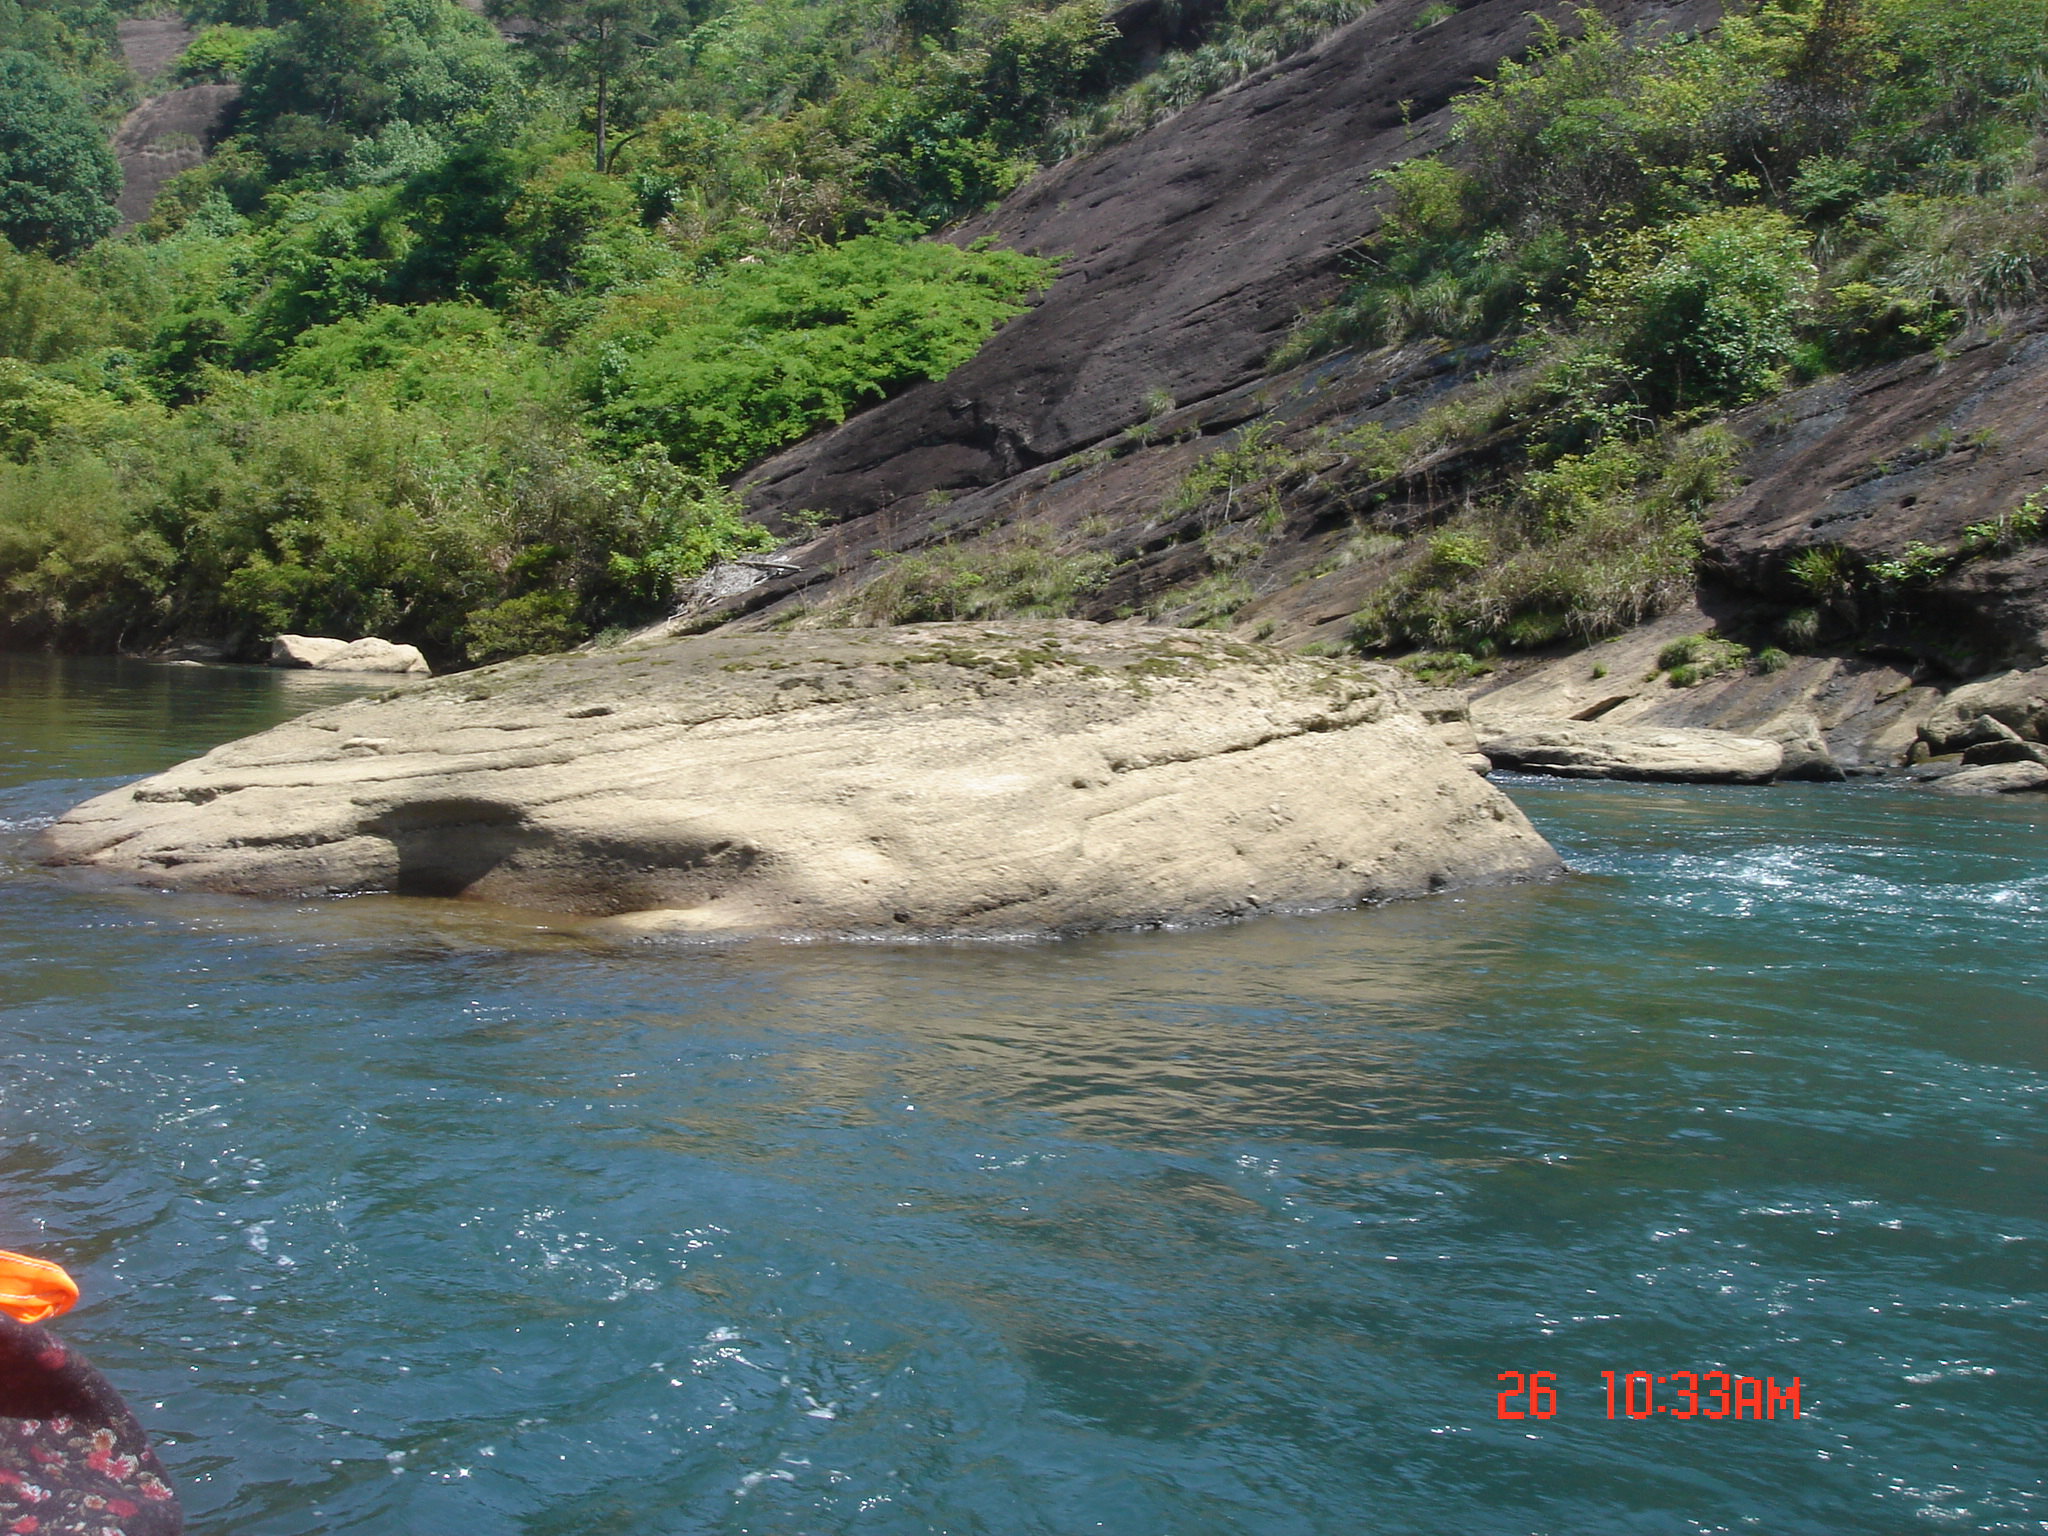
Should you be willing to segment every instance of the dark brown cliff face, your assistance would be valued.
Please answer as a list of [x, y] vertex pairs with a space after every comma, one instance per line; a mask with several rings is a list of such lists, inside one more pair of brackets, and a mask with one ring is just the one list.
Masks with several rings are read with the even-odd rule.
[[[1097, 570], [1063, 602], [1078, 617], [1228, 626], [1284, 646], [1344, 646], [1352, 617], [1393, 576], [1427, 554], [1428, 541], [1409, 537], [1498, 492], [1519, 472], [1513, 443], [1480, 428], [1413, 459], [1391, 479], [1347, 449], [1361, 427], [1403, 432], [1437, 408], [1515, 384], [1489, 350], [1427, 343], [1372, 354], [1342, 353], [1273, 374], [1266, 363], [1287, 327], [1343, 284], [1345, 252], [1378, 224], [1376, 173], [1444, 143], [1452, 98], [1531, 40], [1530, 8], [1485, 0], [1425, 29], [1420, 0], [1389, 0], [1320, 44], [1128, 142], [1050, 171], [957, 235], [1067, 257], [1063, 275], [1039, 303], [948, 379], [911, 390], [760, 465], [743, 483], [753, 512], [786, 531], [823, 529], [785, 552], [796, 571], [689, 614], [688, 626], [882, 622], [925, 616], [879, 600], [894, 558], [937, 549], [970, 584], [1019, 549]], [[1818, 650], [1867, 653], [1950, 677], [2048, 653], [2048, 540], [1962, 554], [1971, 528], [2003, 517], [2048, 482], [2048, 314], [2011, 319], [1997, 335], [1797, 390], [1737, 415], [1730, 424], [1748, 444], [1740, 491], [1712, 511], [1705, 532], [1708, 612], [1765, 644], [1793, 610], [1820, 609]], [[1712, 25], [1717, 3], [1608, 4], [1601, 9], [1645, 33]], [[1842, 590], [1816, 592], [1792, 567], [1809, 550], [1840, 551]], [[1897, 561], [1919, 543], [1946, 554], [1908, 581], [1874, 581], [1869, 567]], [[1215, 479], [1219, 453], [1244, 459], [1244, 477], [1195, 497], [1190, 488]]]
[[[1860, 565], [1897, 559], [1916, 544], [1952, 553], [1962, 550], [1968, 529], [2006, 517], [2048, 482], [2048, 316], [2037, 312], [2010, 320], [2001, 334], [1796, 391], [1745, 413], [1735, 425], [1757, 445], [1747, 465], [1748, 485], [1714, 510], [1704, 529], [1709, 570], [1740, 587], [1791, 603], [1826, 597], [1794, 579], [1790, 563], [1805, 550], [1841, 549]], [[2023, 543], [1961, 561], [1945, 572], [1900, 583], [1884, 602], [1894, 625], [1923, 625], [1987, 663], [2009, 655], [2038, 658], [2048, 646], [2048, 545]]]
[[[1096, 443], [1151, 414], [1150, 401], [1202, 401], [1253, 379], [1298, 314], [1329, 299], [1343, 281], [1342, 253], [1376, 225], [1374, 173], [1442, 143], [1451, 98], [1529, 44], [1537, 15], [1566, 9], [1484, 0], [1433, 26], [1419, 27], [1425, 0], [1389, 0], [1311, 50], [1279, 63], [1128, 142], [1055, 168], [955, 235], [1065, 258], [1063, 274], [1039, 303], [946, 380], [918, 387], [760, 465], [745, 481], [750, 506], [771, 521], [804, 509], [841, 523], [929, 493], [987, 486]], [[1682, 28], [1711, 24], [1721, 12], [1714, 0], [1639, 3], [1611, 0], [1600, 8], [1636, 26]]]

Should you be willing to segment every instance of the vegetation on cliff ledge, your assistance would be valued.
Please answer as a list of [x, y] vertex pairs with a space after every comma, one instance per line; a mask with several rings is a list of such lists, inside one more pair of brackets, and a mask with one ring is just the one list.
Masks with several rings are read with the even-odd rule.
[[1409, 560], [1357, 617], [1361, 647], [1486, 650], [1596, 637], [1647, 617], [1692, 587], [1698, 513], [1730, 487], [1735, 454], [1715, 417], [1803, 379], [1927, 350], [2040, 299], [2048, 284], [2048, 168], [2041, 151], [2048, 70], [2048, 0], [1768, 0], [1736, 8], [1710, 33], [1634, 41], [1592, 9], [1540, 30], [1538, 46], [1458, 104], [1453, 147], [1384, 172], [1386, 218], [1360, 252], [1358, 279], [1338, 306], [1305, 320], [1280, 354], [1283, 363], [1343, 344], [1389, 344], [1433, 337], [1482, 348], [1496, 358], [1477, 425], [1520, 470], [1433, 532], [1428, 556]]

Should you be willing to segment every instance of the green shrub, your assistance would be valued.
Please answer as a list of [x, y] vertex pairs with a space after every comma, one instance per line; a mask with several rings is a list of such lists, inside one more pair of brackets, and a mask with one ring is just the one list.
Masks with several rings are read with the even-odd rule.
[[1187, 628], [1227, 628], [1238, 612], [1257, 597], [1256, 591], [1248, 580], [1226, 569], [1212, 572], [1190, 586], [1159, 594], [1148, 606], [1148, 612], [1159, 621]]
[[[1808, 375], [1936, 345], [1960, 323], [2035, 302], [2048, 288], [2048, 242], [2033, 143], [2048, 113], [2048, 2], [2036, 0], [1773, 0], [1731, 12], [1713, 30], [1640, 44], [1590, 6], [1562, 25], [1542, 20], [1531, 53], [1455, 104], [1456, 156], [1425, 157], [1381, 174], [1383, 224], [1364, 249], [1360, 280], [1334, 308], [1304, 322], [1281, 348], [1281, 363], [1345, 342], [1594, 330], [1637, 375], [1655, 411], [1735, 403], [1767, 393], [1792, 362]], [[1814, 276], [1806, 232], [1818, 231], [1829, 281], [1817, 311], [1807, 304]]]
[[111, 647], [125, 634], [140, 637], [160, 611], [158, 605], [174, 577], [178, 554], [153, 524], [146, 507], [116, 467], [103, 459], [88, 457], [57, 463], [0, 464], [0, 635], [20, 643], [85, 642]]
[[1959, 559], [1957, 552], [1946, 550], [1914, 540], [1896, 557], [1868, 562], [1864, 570], [1873, 581], [1886, 586], [1904, 586], [1923, 585], [1946, 573]]
[[479, 664], [527, 654], [546, 654], [568, 649], [586, 637], [589, 631], [578, 619], [576, 599], [571, 595], [557, 592], [534, 592], [473, 611], [466, 616], [460, 635], [466, 659]]
[[234, 82], [240, 79], [251, 52], [267, 35], [263, 30], [218, 23], [199, 31], [173, 65], [173, 77], [182, 83], [215, 82]]
[[1858, 567], [1854, 556], [1840, 546], [1822, 545], [1801, 550], [1790, 558], [1786, 567], [1787, 574], [1796, 585], [1815, 598], [1826, 600], [1846, 595], [1854, 586]]
[[121, 415], [121, 408], [106, 396], [87, 392], [47, 376], [19, 361], [0, 357], [0, 456], [24, 461], [46, 446], [65, 439], [92, 443]]
[[1970, 554], [2008, 550], [2039, 539], [2048, 528], [2048, 487], [2028, 495], [2013, 511], [1994, 519], [1970, 525], [1964, 531], [1961, 545]]
[[123, 182], [119, 166], [75, 84], [36, 56], [16, 49], [0, 48], [0, 236], [16, 247], [64, 256], [84, 249], [112, 230], [118, 218], [112, 204]]
[[873, 236], [730, 269], [707, 283], [667, 281], [625, 296], [589, 331], [580, 368], [585, 390], [613, 439], [623, 444], [661, 442], [679, 459], [715, 473], [726, 473], [915, 380], [939, 378], [973, 354], [994, 327], [1020, 311], [1024, 297], [1051, 277], [1052, 263], [1020, 255]]
[[1906, 292], [1853, 278], [1831, 285], [1818, 296], [1819, 317], [1826, 330], [1829, 356], [1846, 366], [1859, 366], [1917, 352], [1952, 335], [1964, 318], [1957, 310], [1945, 306], [1931, 294]]
[[[676, 585], [720, 557], [767, 545], [767, 532], [743, 520], [731, 493], [649, 451], [622, 462], [600, 457], [573, 427], [530, 408], [457, 414], [394, 405], [370, 392], [346, 403], [277, 413], [268, 390], [245, 384], [169, 417], [123, 416], [114, 450], [51, 440], [25, 465], [0, 464], [0, 542], [9, 547], [0, 625], [46, 640], [102, 639], [111, 614], [137, 638], [180, 629], [252, 639], [279, 631], [382, 635], [419, 644], [441, 660], [572, 642], [612, 624], [643, 621], [669, 609]], [[35, 498], [75, 511], [96, 498], [90, 559], [105, 583], [89, 605], [76, 592], [82, 558]]]
[[1429, 548], [1429, 560], [1432, 567], [1441, 571], [1456, 573], [1481, 570], [1486, 566], [1492, 554], [1491, 544], [1483, 535], [1470, 532], [1445, 532], [1432, 539]]
[[1818, 643], [1823, 632], [1823, 624], [1819, 612], [1812, 608], [1801, 608], [1789, 612], [1777, 624], [1778, 635], [1790, 646], [1797, 650], [1809, 650]]
[[1329, 32], [1358, 18], [1371, 0], [1233, 0], [1204, 31], [1204, 41], [1189, 51], [1171, 54], [1111, 98], [1073, 113], [1066, 122], [1053, 124], [1049, 148], [1052, 157], [1063, 158], [1137, 135], [1189, 106], [1236, 83], [1251, 73], [1310, 45]]
[[1466, 652], [1434, 651], [1416, 653], [1392, 659], [1394, 664], [1420, 681], [1431, 686], [1457, 686], [1494, 671], [1493, 662], [1478, 659]]
[[[1296, 463], [1293, 452], [1273, 440], [1271, 424], [1260, 422], [1239, 433], [1233, 443], [1211, 451], [1195, 463], [1168, 494], [1160, 509], [1163, 517], [1182, 516], [1208, 507], [1220, 521], [1238, 515], [1238, 494], [1262, 487]], [[1265, 508], [1277, 507], [1277, 499], [1268, 491], [1258, 499]]]
[[1614, 333], [1616, 353], [1637, 372], [1657, 408], [1678, 410], [1700, 405], [1735, 406], [1772, 392], [1796, 342], [1797, 327], [1808, 311], [1816, 274], [1804, 231], [1785, 215], [1768, 209], [1734, 208], [1697, 215], [1613, 244], [1603, 251], [1582, 313], [1589, 322]]
[[1711, 429], [1668, 440], [1611, 446], [1528, 477], [1521, 496], [1457, 515], [1432, 541], [1465, 554], [1489, 551], [1482, 564], [1441, 563], [1432, 555], [1410, 563], [1392, 576], [1353, 618], [1352, 641], [1360, 650], [1383, 651], [1408, 646], [1476, 654], [1487, 647], [1537, 648], [1565, 640], [1590, 641], [1654, 616], [1690, 592], [1699, 547], [1698, 514], [1727, 485], [1736, 448], [1725, 431]]
[[1752, 658], [1748, 648], [1713, 634], [1702, 633], [1679, 639], [1665, 646], [1657, 657], [1657, 668], [1668, 673], [1673, 687], [1686, 688], [1711, 677], [1742, 669]]
[[18, 358], [31, 363], [47, 363], [73, 357], [111, 341], [115, 323], [105, 299], [69, 267], [38, 253], [19, 251], [0, 238], [0, 357]]

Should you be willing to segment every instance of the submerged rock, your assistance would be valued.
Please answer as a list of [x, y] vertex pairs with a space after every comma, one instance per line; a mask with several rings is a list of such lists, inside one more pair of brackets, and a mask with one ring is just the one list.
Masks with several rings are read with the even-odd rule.
[[350, 642], [333, 638], [281, 634], [272, 641], [270, 666], [356, 673], [427, 675], [431, 670], [422, 653], [414, 646], [397, 644], [370, 636]]
[[44, 834], [49, 863], [91, 866], [154, 885], [276, 896], [377, 891], [470, 898], [612, 919], [626, 926], [714, 934], [1027, 933], [1222, 917], [1265, 908], [1317, 908], [1553, 874], [1560, 861], [1512, 804], [1438, 741], [1386, 667], [1303, 658], [1198, 632], [1077, 624], [1005, 623], [714, 637], [516, 662], [317, 712], [79, 806]]
[[1564, 721], [1524, 729], [1480, 743], [1480, 749], [1496, 767], [1555, 776], [1700, 783], [1767, 783], [1776, 776], [1784, 761], [1784, 750], [1777, 742], [1712, 730]]

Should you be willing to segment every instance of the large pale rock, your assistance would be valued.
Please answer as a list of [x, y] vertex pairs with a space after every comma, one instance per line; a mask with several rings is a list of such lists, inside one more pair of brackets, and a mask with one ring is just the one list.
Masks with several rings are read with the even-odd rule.
[[1933, 710], [1920, 733], [1938, 751], [1950, 751], [1974, 744], [1977, 720], [1987, 716], [2025, 740], [2048, 741], [2048, 667], [2026, 671], [2015, 670], [1967, 684], [1950, 692]]
[[1208, 634], [1158, 629], [1015, 623], [712, 637], [512, 663], [317, 712], [77, 807], [46, 833], [49, 862], [92, 866], [151, 884], [278, 896], [369, 891], [469, 897], [694, 933], [1044, 932], [1337, 905], [1552, 874], [1560, 863], [1511, 803], [1436, 740], [1388, 668], [1292, 656]]
[[369, 637], [350, 642], [332, 638], [282, 634], [273, 639], [270, 660], [271, 666], [355, 673], [429, 675], [431, 668], [418, 648]]
[[272, 639], [269, 663], [273, 666], [287, 668], [320, 668], [347, 649], [348, 642], [337, 638], [281, 634]]
[[1762, 783], [1770, 781], [1782, 766], [1784, 750], [1777, 742], [1706, 729], [1609, 725], [1604, 722], [1563, 721], [1483, 741], [1480, 749], [1496, 767], [1554, 776], [1703, 783]]
[[1991, 765], [1966, 767], [1935, 780], [1928, 786], [1938, 792], [1959, 795], [1988, 795], [2048, 790], [2048, 767], [2032, 760]]

